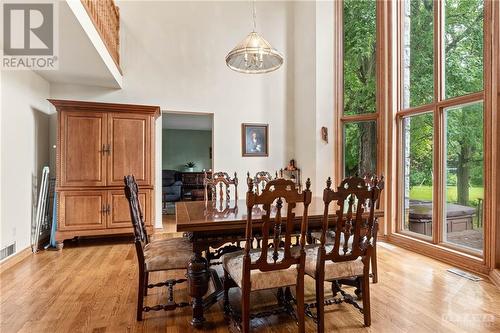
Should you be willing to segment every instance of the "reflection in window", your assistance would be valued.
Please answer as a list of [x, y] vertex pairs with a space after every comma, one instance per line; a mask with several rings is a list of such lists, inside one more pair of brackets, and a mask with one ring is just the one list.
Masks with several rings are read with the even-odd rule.
[[343, 64], [344, 68], [344, 115], [351, 115], [376, 112], [376, 87], [375, 89], [376, 78], [376, 0], [344, 0], [344, 6], [343, 17], [344, 27], [344, 60]]
[[374, 173], [376, 170], [376, 149], [377, 145], [376, 138], [376, 121], [362, 121], [360, 122], [351, 122], [344, 125], [343, 141], [344, 157], [344, 176], [350, 176], [357, 175], [362, 176], [368, 173]]
[[403, 201], [403, 230], [418, 233], [425, 236], [432, 236], [433, 174], [432, 176], [433, 161], [433, 117], [432, 112], [408, 117], [403, 119], [403, 143], [402, 147], [403, 151], [403, 174], [404, 178], [403, 185], [404, 187], [403, 192], [404, 196]]
[[445, 209], [446, 215], [445, 238], [447, 242], [481, 251], [483, 247], [483, 217], [484, 181], [483, 112], [483, 103], [479, 102], [470, 105], [454, 107], [445, 110], [446, 126], [446, 205]]

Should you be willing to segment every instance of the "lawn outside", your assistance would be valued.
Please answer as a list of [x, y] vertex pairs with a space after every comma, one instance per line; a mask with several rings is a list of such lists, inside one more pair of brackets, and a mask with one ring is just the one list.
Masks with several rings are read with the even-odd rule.
[[[430, 186], [415, 186], [410, 189], [410, 200], [423, 200], [432, 201], [432, 194], [433, 188]], [[484, 198], [484, 187], [471, 187], [469, 191], [470, 196], [469, 200], [477, 205], [477, 200]], [[446, 196], [447, 202], [456, 203], [457, 201], [457, 190], [456, 186], [447, 186]]]

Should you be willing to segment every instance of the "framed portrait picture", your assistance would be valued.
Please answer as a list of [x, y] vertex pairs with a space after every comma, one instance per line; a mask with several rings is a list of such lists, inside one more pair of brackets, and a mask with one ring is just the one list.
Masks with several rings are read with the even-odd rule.
[[253, 124], [244, 123], [242, 126], [242, 156], [269, 156], [268, 146], [268, 124]]

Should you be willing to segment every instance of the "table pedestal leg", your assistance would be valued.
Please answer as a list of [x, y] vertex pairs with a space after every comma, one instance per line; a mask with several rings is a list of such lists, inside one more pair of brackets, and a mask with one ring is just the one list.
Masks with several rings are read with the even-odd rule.
[[187, 273], [189, 294], [192, 298], [192, 319], [191, 324], [196, 327], [201, 327], [205, 321], [204, 314], [204, 306], [203, 297], [208, 291], [210, 275], [209, 273], [207, 260], [201, 255], [201, 252], [196, 251], [188, 264]]

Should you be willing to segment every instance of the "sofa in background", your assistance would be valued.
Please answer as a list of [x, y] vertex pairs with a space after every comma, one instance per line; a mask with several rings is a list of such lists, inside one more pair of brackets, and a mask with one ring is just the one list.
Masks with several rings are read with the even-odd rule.
[[165, 208], [167, 202], [175, 202], [181, 200], [182, 192], [182, 188], [181, 173], [175, 170], [162, 170], [162, 199], [163, 207]]

